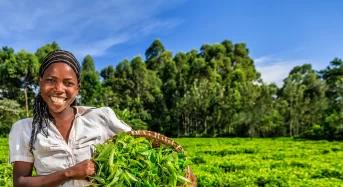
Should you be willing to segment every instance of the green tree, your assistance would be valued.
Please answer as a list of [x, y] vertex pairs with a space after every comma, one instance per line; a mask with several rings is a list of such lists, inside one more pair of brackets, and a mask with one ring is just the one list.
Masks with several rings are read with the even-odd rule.
[[282, 87], [280, 95], [288, 104], [288, 116], [285, 122], [290, 125], [288, 129], [289, 133], [289, 136], [298, 136], [303, 133], [310, 129], [314, 124], [322, 122], [324, 110], [327, 108], [327, 102], [325, 94], [326, 88], [325, 84], [316, 73], [312, 68], [310, 64], [305, 64], [302, 66], [297, 66], [292, 69], [288, 77], [285, 79], [283, 89]]
[[111, 65], [109, 65], [109, 66], [101, 70], [101, 74], [100, 72], [101, 77], [103, 77], [104, 81], [109, 80], [113, 80], [115, 77], [115, 68]]
[[163, 62], [159, 61], [157, 61], [157, 59], [165, 50], [164, 46], [163, 45], [160, 40], [161, 39], [156, 39], [145, 52], [147, 68], [151, 70], [157, 70], [163, 66]]
[[157, 74], [159, 78], [162, 82], [161, 90], [163, 95], [163, 100], [160, 101], [160, 110], [159, 115], [153, 115], [152, 118], [158, 118], [159, 123], [161, 128], [163, 129], [163, 133], [170, 136], [175, 136], [177, 132], [177, 116], [173, 113], [173, 109], [176, 105], [175, 96], [177, 88], [176, 78], [177, 72], [176, 64], [173, 59], [171, 51], [165, 51], [158, 57], [157, 61], [163, 63], [163, 66], [158, 70]]
[[328, 97], [329, 106], [325, 112], [324, 132], [327, 139], [343, 139], [343, 81], [343, 62], [341, 59], [335, 58], [326, 69], [320, 71], [320, 74], [325, 81], [328, 86], [326, 93], [327, 99]]
[[19, 120], [21, 116], [19, 115], [22, 113], [22, 109], [20, 107], [19, 103], [13, 100], [11, 100], [4, 98], [5, 99], [0, 99], [0, 133], [2, 136], [7, 135], [10, 131], [12, 125], [15, 121]]
[[[140, 56], [137, 56], [129, 62], [127, 59], [119, 63], [116, 69], [115, 73], [115, 77], [113, 82], [112, 87], [115, 93], [119, 93], [119, 99], [120, 103], [119, 107], [121, 110], [128, 109], [132, 118], [140, 119], [146, 121], [151, 120], [151, 115], [150, 110], [154, 110], [157, 108], [154, 104], [155, 102], [159, 104], [161, 103], [156, 100], [160, 100], [162, 96], [160, 89], [161, 85], [161, 81], [157, 77], [155, 72], [147, 69], [145, 64]], [[150, 127], [154, 126], [154, 123], [149, 123]]]
[[269, 137], [284, 136], [285, 132], [283, 128], [283, 118], [278, 109], [277, 95], [278, 87], [274, 84], [268, 85], [264, 83], [259, 87], [258, 95], [253, 106], [253, 117], [254, 117], [253, 121], [255, 128], [256, 132], [255, 136], [260, 137]]
[[18, 81], [20, 79], [21, 84], [21, 88], [25, 89], [24, 90], [25, 99], [26, 111], [26, 117], [29, 117], [29, 104], [28, 93], [28, 89], [29, 87], [31, 93], [31, 97], [32, 99], [34, 95], [32, 93], [35, 88], [36, 90], [37, 82], [38, 78], [39, 64], [38, 60], [36, 56], [23, 50], [16, 54], [17, 64], [19, 65], [17, 66], [18, 72], [16, 73]]
[[82, 62], [82, 71], [87, 72], [93, 72], [97, 71], [95, 69], [94, 61], [93, 58], [89, 55], [87, 55]]
[[13, 73], [10, 73], [14, 71], [15, 71], [16, 57], [13, 48], [10, 48], [6, 46], [1, 49], [0, 51], [0, 83], [1, 95], [6, 98], [13, 99], [17, 99], [18, 95], [20, 86], [18, 81], [17, 81], [11, 77]]
[[81, 102], [83, 105], [94, 106], [100, 106], [101, 102], [101, 101], [99, 93], [101, 93], [101, 87], [100, 76], [98, 72], [96, 72], [94, 62], [91, 56], [87, 55], [84, 59], [82, 63], [81, 81], [81, 92], [80, 90], [81, 98]]
[[59, 45], [54, 41], [50, 44], [47, 44], [43, 46], [36, 50], [35, 54], [38, 59], [39, 63], [42, 63], [44, 59], [49, 53], [53, 51], [58, 50], [60, 49]]
[[[26, 116], [29, 117], [29, 102], [30, 104], [29, 97], [34, 98], [33, 90], [37, 87], [37, 83], [39, 64], [36, 56], [23, 50], [15, 54], [13, 49], [4, 48], [0, 55], [2, 63], [0, 65], [1, 78], [0, 79], [2, 83], [2, 90], [4, 97], [11, 99], [16, 100], [21, 104], [26, 105]], [[23, 97], [19, 94], [22, 93], [19, 89], [23, 89], [24, 93]]]

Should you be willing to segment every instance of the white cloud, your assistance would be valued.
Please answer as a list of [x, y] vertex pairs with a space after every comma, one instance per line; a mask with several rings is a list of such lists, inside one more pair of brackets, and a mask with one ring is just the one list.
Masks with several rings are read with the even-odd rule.
[[72, 47], [68, 47], [67, 49], [73, 52], [74, 55], [77, 56], [83, 57], [87, 55], [96, 56], [101, 56], [105, 54], [107, 49], [112, 46], [117, 45], [121, 43], [126, 42], [129, 38], [128, 36], [124, 35], [116, 37], [115, 37], [93, 42], [93, 43], [86, 45], [88, 44], [75, 45]]
[[274, 60], [273, 59], [271, 55], [269, 55], [265, 56], [259, 57], [255, 59], [254, 60], [255, 65], [263, 63], [270, 61]]
[[296, 66], [299, 66], [308, 63], [308, 64], [312, 64], [314, 63], [310, 60], [306, 59], [290, 59], [292, 60], [279, 58], [272, 55], [267, 55], [269, 56], [264, 56], [254, 59], [257, 71], [261, 73], [261, 76], [264, 82], [269, 83], [275, 83], [278, 87], [282, 87], [283, 83], [283, 80], [288, 76], [290, 71]]
[[184, 21], [180, 20], [175, 19], [177, 20], [162, 21], [157, 20], [151, 21], [150, 20], [150, 24], [147, 24], [141, 31], [146, 34], [148, 34], [152, 32], [162, 28], [162, 29], [166, 28], [169, 29], [173, 28], [178, 25], [182, 23]]
[[84, 56], [84, 54], [99, 55], [104, 55], [109, 48], [127, 41], [144, 34], [150, 34], [159, 29], [171, 29], [182, 23], [182, 20], [175, 18], [161, 19], [158, 15], [162, 12], [175, 6], [183, 0], [172, 1], [156, 0], [149, 1], [129, 0], [111, 0], [107, 1], [75, 0], [71, 1], [67, 0], [54, 1], [36, 0], [38, 1], [21, 0], [2, 0], [0, 3], [0, 15], [1, 19], [0, 24], [0, 46], [8, 46], [13, 47], [16, 51], [23, 49], [33, 52], [43, 45], [56, 41], [63, 49], [67, 48], [71, 50], [75, 50], [76, 55]]

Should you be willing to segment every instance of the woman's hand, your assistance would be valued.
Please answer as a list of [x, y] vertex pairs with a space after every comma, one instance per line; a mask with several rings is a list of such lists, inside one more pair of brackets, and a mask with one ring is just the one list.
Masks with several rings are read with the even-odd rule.
[[94, 162], [90, 160], [85, 160], [67, 169], [66, 170], [66, 175], [71, 179], [84, 179], [89, 176], [94, 175], [96, 171], [96, 166]]
[[13, 175], [13, 179], [14, 187], [18, 187], [18, 186], [22, 187], [31, 186], [37, 187], [42, 186], [58, 186], [62, 184], [67, 181], [77, 179], [84, 179], [89, 176], [94, 175], [96, 170], [95, 166], [96, 166], [94, 162], [90, 160], [85, 160], [69, 168], [52, 173], [48, 175], [32, 176], [33, 163], [18, 161], [14, 162]]

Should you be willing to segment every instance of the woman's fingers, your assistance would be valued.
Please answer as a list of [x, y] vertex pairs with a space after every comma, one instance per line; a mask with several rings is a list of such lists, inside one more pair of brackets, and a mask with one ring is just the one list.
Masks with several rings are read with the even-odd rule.
[[94, 162], [90, 160], [85, 160], [81, 162], [70, 168], [68, 169], [71, 170], [73, 174], [73, 178], [76, 179], [83, 179], [89, 176], [95, 175], [96, 171], [96, 166]]

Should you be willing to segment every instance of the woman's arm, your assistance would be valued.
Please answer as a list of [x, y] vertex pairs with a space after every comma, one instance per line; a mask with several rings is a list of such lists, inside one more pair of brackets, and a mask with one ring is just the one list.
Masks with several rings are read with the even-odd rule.
[[95, 173], [95, 164], [89, 160], [85, 160], [67, 169], [61, 170], [51, 174], [44, 176], [32, 176], [33, 163], [17, 161], [14, 163], [13, 176], [13, 181], [14, 187], [26, 187], [53, 186], [57, 186], [69, 180], [85, 179], [87, 177]]

